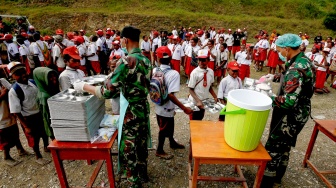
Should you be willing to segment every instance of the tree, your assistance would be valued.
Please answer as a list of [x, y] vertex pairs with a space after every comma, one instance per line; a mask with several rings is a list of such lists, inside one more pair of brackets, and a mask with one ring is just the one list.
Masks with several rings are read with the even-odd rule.
[[323, 23], [327, 29], [332, 29], [330, 30], [336, 31], [336, 12], [331, 13], [327, 14], [326, 18], [324, 19]]

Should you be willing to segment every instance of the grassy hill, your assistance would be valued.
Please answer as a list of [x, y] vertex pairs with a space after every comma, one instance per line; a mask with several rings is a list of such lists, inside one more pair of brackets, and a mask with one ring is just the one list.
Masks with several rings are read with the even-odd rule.
[[207, 1], [195, 0], [165, 0], [161, 1], [149, 0], [123, 0], [119, 1], [113, 0], [85, 0], [81, 1], [73, 0], [14, 0], [8, 1], [0, 0], [0, 14], [15, 14], [26, 15], [34, 26], [46, 33], [51, 33], [58, 27], [68, 30], [83, 28], [92, 33], [96, 27], [110, 27], [120, 29], [125, 25], [131, 24], [140, 28], [144, 31], [148, 31], [152, 28], [171, 30], [172, 26], [190, 26], [194, 28], [199, 28], [203, 26], [209, 26], [229, 28], [248, 28], [251, 34], [257, 33], [258, 30], [263, 29], [270, 31], [276, 29], [279, 33], [294, 32], [292, 33], [305, 32], [314, 37], [319, 31], [324, 36], [335, 36], [336, 33], [326, 29], [323, 25], [323, 19], [328, 12], [336, 11], [336, 0], [225, 0], [211, 0]]

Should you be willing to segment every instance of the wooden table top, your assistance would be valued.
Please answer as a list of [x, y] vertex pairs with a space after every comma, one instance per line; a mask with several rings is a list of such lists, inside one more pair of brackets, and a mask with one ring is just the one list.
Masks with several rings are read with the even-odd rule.
[[91, 149], [95, 148], [100, 149], [107, 149], [111, 148], [118, 134], [118, 130], [116, 130], [112, 136], [109, 142], [105, 143], [97, 143], [85, 142], [61, 141], [54, 140], [49, 144], [48, 148], [53, 149]]
[[249, 160], [264, 161], [262, 160], [268, 161], [272, 159], [261, 143], [259, 143], [258, 147], [254, 151], [248, 152], [244, 152], [236, 150], [232, 148], [225, 142], [224, 137], [224, 122], [212, 121], [199, 121], [191, 120], [190, 123], [191, 138], [192, 150], [192, 154], [194, 158], [215, 159], [222, 159], [229, 160], [227, 159], [238, 160]]
[[331, 133], [332, 136], [336, 138], [336, 120], [313, 120], [317, 123], [327, 131]]

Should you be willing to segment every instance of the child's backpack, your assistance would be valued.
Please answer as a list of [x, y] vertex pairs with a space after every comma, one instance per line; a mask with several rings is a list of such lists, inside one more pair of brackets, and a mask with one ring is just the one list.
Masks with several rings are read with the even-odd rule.
[[[18, 83], [16, 81], [12, 86], [12, 87], [16, 93], [18, 98], [19, 98], [21, 104], [22, 106], [22, 101], [23, 103], [25, 97], [24, 94], [23, 90], [22, 89]], [[29, 79], [28, 82], [30, 82], [34, 84], [36, 86], [37, 86], [35, 81], [33, 79]]]
[[164, 69], [163, 71], [159, 68], [157, 68], [150, 81], [149, 91], [150, 97], [151, 100], [156, 104], [161, 106], [165, 104], [168, 100], [168, 89], [165, 83], [165, 79], [164, 76], [171, 68]]

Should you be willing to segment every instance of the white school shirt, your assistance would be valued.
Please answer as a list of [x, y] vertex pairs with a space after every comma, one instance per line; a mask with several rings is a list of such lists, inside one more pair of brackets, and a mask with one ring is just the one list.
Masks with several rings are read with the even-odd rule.
[[112, 43], [114, 39], [112, 36], [108, 39], [106, 37], [106, 44], [108, 48], [108, 49], [112, 49]]
[[202, 43], [202, 46], [206, 46], [209, 40], [210, 39], [204, 39]]
[[228, 34], [224, 37], [226, 38], [224, 39], [228, 47], [229, 46], [233, 46], [234, 38], [232, 34]]
[[152, 42], [152, 49], [151, 47], [152, 52], [155, 52], [156, 49], [155, 48], [156, 45], [158, 49], [158, 45], [159, 39], [158, 37], [156, 38], [154, 38]]
[[[32, 43], [34, 55], [37, 55], [39, 59], [39, 61], [44, 61], [44, 57], [42, 52], [45, 48], [48, 45], [43, 45], [46, 43], [42, 42], [44, 41], [38, 40], [37, 41]], [[41, 47], [41, 51], [40, 49]]]
[[16, 91], [12, 88], [10, 90], [8, 94], [9, 104], [11, 114], [12, 113], [21, 113], [23, 117], [33, 115], [39, 113], [39, 108], [37, 103], [37, 99], [38, 89], [34, 84], [29, 81], [28, 80], [28, 85], [19, 83], [18, 84], [21, 88], [24, 94], [24, 99], [21, 104], [21, 102], [17, 95]]
[[218, 92], [217, 97], [220, 99], [226, 99], [228, 96], [229, 91], [238, 89], [242, 89], [242, 83], [241, 79], [237, 76], [237, 78], [233, 78], [232, 76], [228, 75], [226, 77], [222, 79], [218, 87]]
[[190, 41], [184, 41], [182, 44], [183, 51], [186, 52], [188, 46], [190, 46]]
[[12, 42], [13, 43], [7, 43], [7, 50], [8, 54], [11, 54], [14, 58], [15, 54], [19, 53], [19, 49], [17, 45], [18, 44], [16, 44]]
[[97, 48], [96, 43], [92, 42], [91, 42], [89, 46], [88, 45], [87, 55], [92, 55], [94, 53], [95, 55], [87, 58], [89, 59], [87, 60], [92, 61], [97, 61], [99, 60], [98, 56], [96, 52], [97, 52]]
[[147, 42], [143, 40], [141, 43], [141, 50], [145, 50], [143, 51], [149, 52], [150, 50], [150, 43], [148, 40]]
[[246, 59], [247, 55], [246, 51], [240, 51], [236, 53], [235, 58], [239, 64], [240, 65], [250, 65], [251, 63], [252, 56], [251, 59], [249, 60]]
[[96, 42], [97, 48], [98, 51], [98, 47], [100, 47], [100, 51], [104, 50], [103, 49], [103, 46], [106, 41], [105, 37], [101, 36], [103, 37], [98, 37], [98, 38]]
[[260, 48], [267, 49], [269, 48], [269, 44], [268, 40], [264, 39], [262, 39], [261, 41], [260, 39], [259, 46]]
[[58, 45], [61, 45], [56, 43], [53, 48], [52, 52], [53, 62], [55, 62], [57, 56], [56, 66], [58, 67], [63, 68], [65, 67], [65, 64], [62, 53], [60, 46]]
[[11, 126], [17, 123], [16, 120], [15, 116], [11, 114], [10, 113], [8, 101], [6, 99], [2, 99], [1, 101], [0, 99], [0, 130]]
[[[218, 52], [215, 48], [214, 46], [211, 50], [211, 53], [216, 56], [215, 60], [214, 58], [211, 58], [213, 57], [209, 54], [210, 61], [215, 61], [218, 55], [217, 52]], [[203, 49], [205, 50], [209, 50], [208, 46], [207, 46]]]
[[29, 40], [28, 39], [24, 40], [24, 42], [25, 46], [29, 48], [30, 44]]
[[173, 45], [175, 44], [171, 44], [170, 47], [171, 48], [167, 47], [171, 50], [172, 55], [172, 59], [177, 60], [181, 60], [181, 58], [185, 56], [184, 53], [184, 51], [181, 45], [179, 44]]
[[178, 36], [178, 34], [177, 30], [173, 29], [175, 30], [172, 30], [172, 34], [175, 36]]
[[[218, 51], [218, 56], [216, 57], [217, 59], [217, 65], [218, 67], [221, 63], [222, 62], [226, 60], [227, 62], [228, 59], [228, 52], [224, 50], [223, 52]], [[226, 68], [228, 63], [226, 63], [224, 66], [224, 68]]]
[[200, 47], [196, 45], [197, 46], [193, 47], [190, 45], [189, 45], [185, 54], [189, 57], [192, 57], [192, 50], [196, 55], [197, 57], [198, 52], [200, 49]]
[[78, 80], [82, 80], [85, 76], [84, 72], [82, 70], [78, 69], [73, 69], [67, 66], [65, 70], [60, 74], [59, 78], [60, 90], [63, 91], [70, 88], [74, 88], [73, 87], [74, 82]]
[[304, 43], [306, 47], [309, 45], [309, 41], [306, 39], [302, 40], [302, 43]]
[[[211, 86], [211, 85], [214, 81], [214, 72], [213, 70], [209, 68], [205, 69], [201, 69], [199, 66], [196, 68], [191, 72], [189, 81], [188, 86], [190, 88], [194, 88], [194, 90], [197, 96], [200, 100], [203, 100], [209, 98], [209, 94], [210, 94], [209, 90]], [[207, 86], [205, 87], [203, 86], [204, 78], [204, 72], [207, 72]], [[190, 95], [189, 94], [189, 99], [187, 99], [195, 104], [197, 103], [195, 99]]]
[[[323, 58], [324, 58], [323, 55], [319, 55], [317, 56], [316, 56], [314, 60], [317, 61], [318, 64], [322, 65], [324, 62], [322, 62]], [[323, 67], [320, 67], [316, 66], [317, 70], [322, 71], [327, 71], [327, 69]], [[327, 57], [326, 59], [329, 64], [330, 61], [330, 57]]]
[[83, 44], [79, 44], [81, 45], [76, 46], [78, 50], [79, 54], [80, 58], [81, 56], [80, 62], [81, 66], [85, 66], [85, 62], [86, 63], [85, 57], [82, 56], [86, 53], [86, 49]]
[[[172, 69], [172, 70], [167, 71], [164, 76], [164, 80], [168, 90], [168, 94], [173, 93], [174, 93], [175, 96], [175, 93], [179, 92], [180, 88], [180, 76], [178, 72], [177, 71]], [[174, 117], [174, 112], [175, 104], [171, 101], [169, 100], [168, 102], [161, 106], [157, 105], [155, 105], [155, 113], [158, 115], [165, 117]], [[164, 69], [170, 68], [170, 66], [161, 64], [160, 67], [161, 70], [166, 70]], [[153, 70], [153, 75], [157, 70], [155, 67]]]
[[120, 48], [117, 50], [115, 50], [115, 49], [111, 51], [110, 56], [111, 57], [114, 55], [118, 55], [122, 58], [126, 57], [125, 56], [125, 55], [124, 51]]
[[214, 30], [210, 31], [210, 38], [213, 39], [214, 39], [214, 38], [216, 35], [216, 31], [212, 31]]
[[29, 54], [29, 48], [27, 47], [23, 44], [24, 45], [20, 45], [19, 48], [20, 57], [21, 56], [28, 56]]

